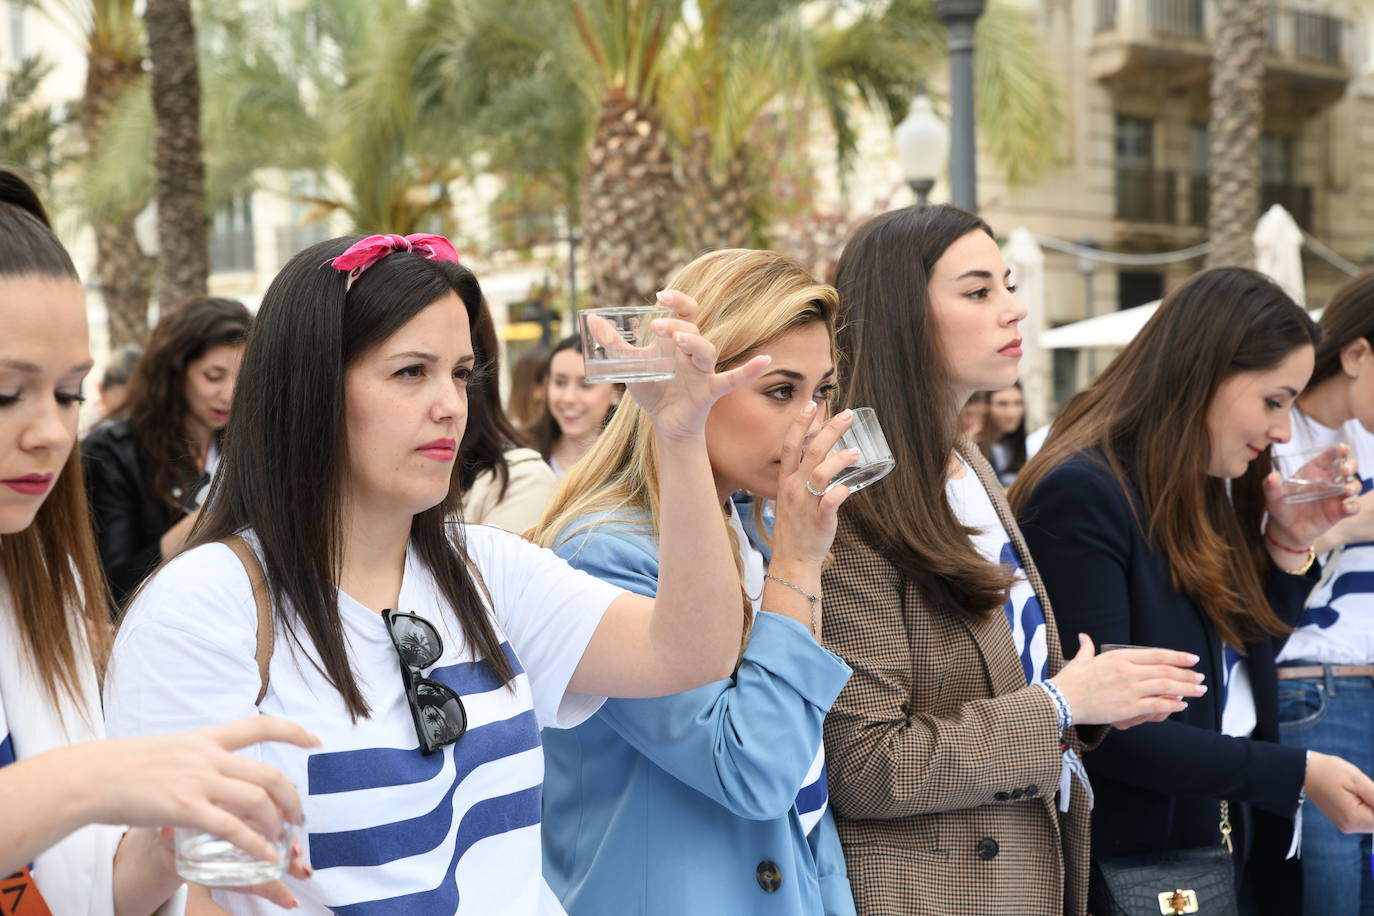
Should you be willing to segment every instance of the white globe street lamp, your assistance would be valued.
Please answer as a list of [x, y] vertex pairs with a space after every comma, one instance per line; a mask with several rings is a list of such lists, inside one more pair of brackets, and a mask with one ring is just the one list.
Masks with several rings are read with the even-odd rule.
[[936, 181], [944, 172], [948, 154], [950, 137], [947, 125], [935, 114], [930, 100], [923, 92], [913, 99], [907, 115], [895, 128], [894, 139], [897, 156], [908, 184], [916, 195], [918, 208], [928, 205], [928, 196]]

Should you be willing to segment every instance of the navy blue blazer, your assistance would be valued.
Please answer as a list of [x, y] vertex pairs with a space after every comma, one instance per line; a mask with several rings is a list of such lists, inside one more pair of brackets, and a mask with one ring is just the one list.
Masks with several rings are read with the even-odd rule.
[[[1255, 810], [1249, 835], [1238, 839], [1263, 846], [1265, 863], [1282, 861], [1305, 776], [1305, 751], [1279, 745], [1276, 656], [1284, 638], [1247, 645], [1246, 662], [1255, 697], [1257, 727], [1251, 739], [1221, 735], [1223, 668], [1221, 640], [1199, 602], [1174, 588], [1165, 554], [1143, 535], [1127, 499], [1141, 505], [1134, 487], [1128, 495], [1102, 463], [1081, 456], [1054, 469], [1033, 491], [1018, 520], [1054, 606], [1066, 657], [1078, 652], [1077, 633], [1088, 633], [1098, 645], [1112, 643], [1164, 647], [1196, 653], [1210, 690], [1166, 721], [1113, 732], [1084, 759], [1096, 796], [1093, 824], [1093, 853], [1105, 856], [1218, 844], [1218, 801], [1249, 803]], [[1275, 612], [1291, 625], [1315, 581], [1272, 568], [1265, 586]]]

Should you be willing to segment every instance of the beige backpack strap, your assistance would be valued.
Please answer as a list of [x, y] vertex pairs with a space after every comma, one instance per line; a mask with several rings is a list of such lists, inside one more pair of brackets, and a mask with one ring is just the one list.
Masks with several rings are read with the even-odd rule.
[[256, 647], [255, 656], [260, 676], [260, 689], [254, 705], [260, 705], [267, 692], [269, 681], [269, 671], [274, 642], [274, 629], [266, 577], [256, 553], [240, 535], [232, 535], [223, 541], [236, 555], [244, 567], [251, 583], [257, 614]]

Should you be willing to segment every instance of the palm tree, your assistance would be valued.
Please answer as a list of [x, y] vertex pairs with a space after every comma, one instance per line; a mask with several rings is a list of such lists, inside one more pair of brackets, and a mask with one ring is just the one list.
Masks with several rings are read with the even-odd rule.
[[[84, 143], [83, 170], [87, 178], [95, 172], [92, 163], [101, 151], [103, 130], [112, 113], [143, 74], [142, 31], [133, 0], [52, 0], [41, 7], [60, 25], [77, 32], [87, 56], [87, 74], [79, 111], [79, 122]], [[97, 280], [108, 315], [111, 348], [141, 343], [148, 330], [147, 309], [151, 283], [151, 259], [142, 251], [134, 231], [134, 218], [144, 205], [115, 211], [101, 210], [86, 202], [95, 237]]]
[[[383, 111], [358, 94], [357, 86], [372, 79], [403, 37], [405, 0], [318, 0], [302, 11], [246, 0], [228, 0], [200, 9], [196, 32], [204, 92], [200, 120], [204, 146], [206, 204], [212, 210], [255, 186], [260, 169], [317, 174], [321, 190], [308, 199], [316, 219], [341, 211], [360, 232], [451, 231], [448, 185], [464, 168], [455, 150], [463, 135], [447, 122], [417, 118], [414, 104]], [[143, 190], [152, 188], [155, 120], [145, 80], [135, 85], [113, 114], [88, 185], [91, 196], [104, 209], [132, 207]]]
[[0, 160], [10, 168], [18, 169], [40, 186], [46, 186], [64, 162], [56, 141], [61, 126], [51, 105], [38, 104], [35, 95], [42, 82], [53, 69], [52, 64], [36, 54], [21, 60], [0, 91]]
[[157, 122], [156, 158], [159, 252], [155, 298], [164, 309], [207, 293], [208, 264], [206, 204], [195, 30], [189, 0], [147, 0], [145, 15], [151, 71], [152, 100]]
[[1251, 236], [1259, 213], [1261, 188], [1260, 137], [1262, 114], [1263, 52], [1268, 15], [1268, 6], [1248, 0], [1218, 0], [1211, 79], [1209, 202], [1208, 231], [1214, 247], [1207, 257], [1207, 266], [1253, 266], [1254, 257]]

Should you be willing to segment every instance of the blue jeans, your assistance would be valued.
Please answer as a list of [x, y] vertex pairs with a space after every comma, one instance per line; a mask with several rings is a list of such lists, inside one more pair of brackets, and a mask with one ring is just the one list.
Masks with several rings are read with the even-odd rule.
[[[1279, 681], [1279, 712], [1282, 744], [1340, 756], [1365, 772], [1374, 772], [1374, 678], [1322, 677]], [[1304, 804], [1301, 854], [1304, 886], [1304, 912], [1310, 916], [1374, 916], [1374, 880], [1371, 876], [1371, 835], [1343, 835], [1310, 801]]]

